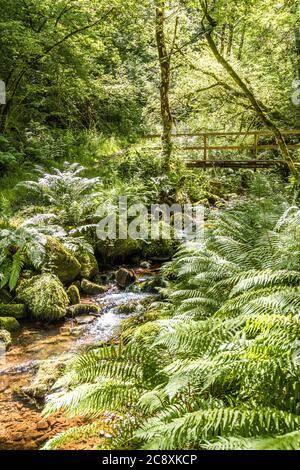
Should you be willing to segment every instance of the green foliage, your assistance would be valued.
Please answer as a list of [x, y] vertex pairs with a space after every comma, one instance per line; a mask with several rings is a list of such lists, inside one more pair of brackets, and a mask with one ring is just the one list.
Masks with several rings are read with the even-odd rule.
[[8, 285], [11, 290], [15, 289], [22, 270], [26, 263], [33, 266], [36, 270], [40, 268], [45, 252], [45, 247], [47, 240], [44, 234], [39, 232], [38, 228], [34, 227], [27, 221], [18, 227], [8, 226], [7, 228], [0, 230], [0, 264], [1, 268], [0, 281], [0, 289], [7, 285]]

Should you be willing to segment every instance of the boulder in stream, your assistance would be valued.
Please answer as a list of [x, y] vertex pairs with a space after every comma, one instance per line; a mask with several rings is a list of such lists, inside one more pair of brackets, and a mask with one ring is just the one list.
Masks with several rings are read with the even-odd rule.
[[81, 288], [83, 293], [89, 295], [98, 295], [107, 292], [108, 288], [107, 286], [102, 286], [91, 282], [85, 279], [84, 279], [81, 284]]
[[84, 315], [79, 317], [75, 319], [76, 324], [81, 325], [87, 325], [92, 323], [96, 320], [96, 316], [90, 315]]
[[31, 278], [31, 279], [22, 281], [16, 291], [17, 297], [20, 301], [25, 303], [33, 317], [40, 320], [56, 320], [66, 316], [66, 310], [69, 303], [69, 299], [60, 281], [57, 276], [50, 274], [42, 274]]
[[68, 308], [68, 313], [69, 313], [74, 317], [81, 315], [95, 314], [99, 314], [101, 309], [98, 305], [94, 304], [77, 304], [79, 305], [74, 305]]
[[129, 270], [124, 268], [120, 268], [116, 273], [115, 277], [117, 282], [120, 287], [125, 288], [129, 286], [135, 282], [136, 278], [136, 276], [132, 270]]

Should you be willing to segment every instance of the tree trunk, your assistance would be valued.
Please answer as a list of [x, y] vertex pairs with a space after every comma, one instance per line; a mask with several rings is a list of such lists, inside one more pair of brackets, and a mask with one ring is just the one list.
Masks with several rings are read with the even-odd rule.
[[245, 45], [246, 28], [246, 24], [245, 24], [242, 30], [240, 42], [238, 54], [238, 60], [241, 61], [243, 53], [244, 43]]
[[169, 96], [170, 84], [170, 73], [171, 53], [168, 53], [166, 45], [164, 28], [165, 24], [165, 0], [156, 0], [156, 38], [160, 68], [161, 79], [160, 84], [161, 115], [163, 128], [162, 141], [163, 154], [166, 168], [169, 171], [173, 145], [172, 140], [173, 119], [171, 112]]
[[298, 78], [300, 81], [300, 29], [297, 29], [295, 32], [295, 45], [297, 57], [297, 62]]

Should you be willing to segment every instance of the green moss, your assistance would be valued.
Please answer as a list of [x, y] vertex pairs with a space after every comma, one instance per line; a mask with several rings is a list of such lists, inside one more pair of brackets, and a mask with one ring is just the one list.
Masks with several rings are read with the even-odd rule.
[[123, 333], [129, 334], [136, 330], [137, 327], [144, 324], [154, 322], [157, 320], [161, 318], [161, 313], [155, 310], [149, 310], [151, 311], [139, 313], [139, 315], [131, 316], [125, 319], [121, 322], [122, 330]]
[[99, 272], [99, 268], [98, 263], [94, 255], [90, 253], [86, 252], [88, 253], [83, 253], [78, 255], [77, 258], [81, 265], [81, 267], [80, 276], [84, 279], [92, 280]]
[[94, 304], [79, 304], [71, 307], [69, 308], [70, 312], [74, 317], [79, 315], [98, 314], [100, 313], [100, 307]]
[[2, 316], [13, 317], [17, 319], [21, 319], [25, 318], [26, 314], [26, 308], [24, 304], [0, 304], [0, 316]]
[[49, 274], [41, 274], [43, 275], [36, 276], [28, 280], [22, 281], [16, 292], [19, 300], [25, 303], [33, 317], [42, 320], [56, 320], [62, 318], [66, 315], [66, 309], [69, 303], [69, 300], [61, 282], [56, 276]]
[[99, 285], [91, 282], [85, 279], [84, 279], [81, 284], [81, 286], [82, 292], [83, 292], [88, 295], [97, 295], [105, 293], [108, 289], [108, 287]]
[[79, 289], [74, 285], [72, 285], [68, 288], [67, 293], [70, 303], [70, 305], [75, 305], [80, 303], [80, 296]]
[[56, 239], [52, 237], [48, 237], [48, 241], [46, 247], [46, 253], [44, 265], [44, 270], [49, 270], [56, 275], [64, 283], [70, 283], [80, 274], [81, 266], [79, 262], [72, 253], [68, 250]]
[[15, 318], [11, 317], [0, 317], [0, 328], [6, 330], [10, 332], [13, 331], [17, 330], [20, 328], [20, 324], [19, 323]]
[[139, 302], [135, 301], [136, 302], [126, 303], [122, 304], [117, 307], [116, 308], [116, 313], [121, 314], [129, 314], [137, 312], [139, 309]]
[[80, 293], [81, 289], [81, 281], [77, 280], [78, 281], [74, 281], [72, 284], [72, 286], [78, 287], [77, 288]]
[[11, 347], [10, 346], [12, 341], [11, 339], [11, 335], [9, 331], [2, 329], [0, 331], [0, 340], [3, 344], [4, 342], [5, 348]]

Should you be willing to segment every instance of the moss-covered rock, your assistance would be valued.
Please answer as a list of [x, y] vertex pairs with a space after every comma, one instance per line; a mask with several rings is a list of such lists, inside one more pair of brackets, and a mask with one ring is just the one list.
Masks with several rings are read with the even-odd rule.
[[77, 255], [78, 260], [81, 265], [80, 278], [85, 279], [92, 280], [99, 272], [99, 268], [98, 263], [95, 257], [92, 253], [86, 252], [87, 253], [82, 253]]
[[18, 319], [22, 319], [26, 317], [26, 308], [24, 304], [0, 304], [0, 316], [14, 317], [14, 318]]
[[98, 295], [107, 292], [108, 288], [107, 286], [101, 286], [97, 284], [91, 282], [85, 279], [84, 279], [81, 284], [81, 288], [82, 292], [88, 295]]
[[0, 305], [1, 303], [5, 304], [10, 303], [12, 300], [12, 296], [8, 291], [4, 289], [0, 289]]
[[115, 308], [115, 312], [119, 314], [131, 314], [137, 312], [139, 309], [140, 311], [139, 306], [140, 306], [138, 301], [133, 301], [129, 303], [125, 303], [120, 305]]
[[20, 324], [19, 323], [15, 318], [11, 317], [0, 317], [0, 329], [2, 329], [6, 330], [10, 332], [18, 330], [20, 328]]
[[69, 299], [70, 305], [75, 305], [80, 303], [80, 296], [79, 289], [74, 285], [72, 285], [68, 288], [67, 293]]
[[4, 344], [5, 348], [6, 349], [10, 347], [12, 341], [11, 339], [11, 335], [9, 331], [2, 329], [0, 331], [0, 342], [2, 342]]
[[29, 280], [22, 281], [16, 291], [17, 298], [27, 306], [29, 311], [34, 318], [42, 320], [56, 320], [62, 318], [66, 315], [66, 310], [69, 303], [68, 297], [60, 281], [57, 276], [50, 274], [44, 274], [34, 277]]
[[129, 316], [121, 322], [121, 328], [123, 333], [128, 332], [129, 334], [134, 331], [135, 332], [137, 331], [137, 327], [146, 323], [150, 322], [154, 322], [160, 318], [161, 318], [161, 312], [154, 310], [150, 310], [152, 311], [142, 312], [138, 315]]
[[56, 275], [57, 275], [61, 282], [66, 283], [71, 283], [79, 274], [81, 269], [81, 265], [74, 255], [61, 244], [58, 240], [53, 237], [48, 237], [48, 241], [46, 247], [46, 253], [44, 265], [44, 269], [50, 271]]
[[95, 304], [77, 304], [79, 305], [74, 305], [68, 308], [68, 312], [71, 316], [75, 317], [79, 315], [98, 314], [100, 313], [100, 307]]

